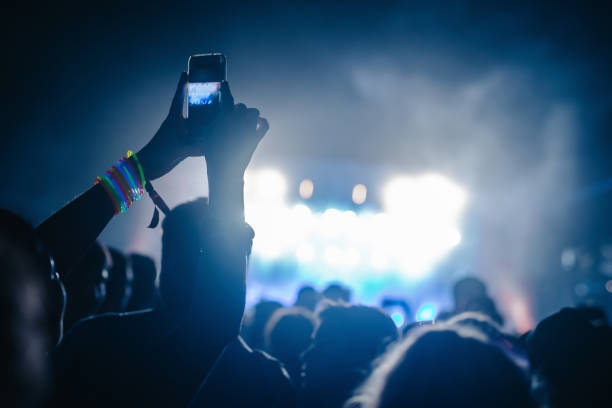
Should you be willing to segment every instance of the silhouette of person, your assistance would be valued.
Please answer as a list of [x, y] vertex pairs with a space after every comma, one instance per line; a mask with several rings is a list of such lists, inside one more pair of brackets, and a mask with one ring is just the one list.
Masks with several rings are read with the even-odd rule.
[[52, 259], [38, 240], [31, 226], [20, 217], [6, 210], [0, 210], [0, 300], [2, 304], [0, 311], [0, 318], [3, 328], [0, 334], [0, 356], [2, 360], [0, 394], [4, 405], [14, 407], [40, 407], [45, 401], [48, 388], [48, 365], [45, 353], [62, 339], [62, 316], [64, 308], [65, 296], [62, 285], [54, 271]]
[[133, 275], [131, 290], [131, 296], [128, 304], [127, 311], [134, 311], [148, 309], [154, 306], [157, 294], [156, 279], [157, 272], [154, 261], [149, 257], [138, 254], [131, 254], [130, 257]]
[[581, 406], [596, 407], [609, 407], [612, 403], [612, 374], [610, 370], [612, 363], [612, 328], [607, 325], [594, 326], [591, 321], [592, 313], [581, 309], [565, 308], [540, 322], [534, 331], [527, 336], [527, 343], [533, 372], [538, 382], [545, 388], [538, 390], [540, 395], [547, 396], [549, 405], [554, 408], [560, 408]]
[[304, 286], [299, 289], [296, 300], [293, 306], [301, 307], [314, 312], [321, 298], [321, 294], [316, 291], [312, 286]]
[[260, 300], [248, 313], [244, 320], [241, 331], [241, 335], [250, 348], [263, 350], [265, 347], [264, 334], [266, 325], [273, 313], [278, 309], [282, 308], [282, 304], [276, 301], [266, 300]]
[[322, 293], [323, 297], [334, 302], [339, 302], [350, 303], [352, 295], [350, 289], [338, 283], [331, 283]]
[[112, 261], [108, 252], [104, 246], [96, 241], [90, 248], [71, 273], [67, 274], [63, 280], [67, 294], [67, 303], [64, 324], [65, 330], [68, 331], [78, 320], [98, 313], [106, 298], [106, 283], [108, 279], [108, 269]]
[[242, 407], [246, 406], [261, 407], [294, 407], [296, 402], [296, 396], [294, 387], [287, 373], [278, 361], [262, 351], [251, 349], [240, 336], [226, 347], [216, 366], [202, 384], [191, 406], [196, 407]]
[[529, 391], [529, 385], [522, 372], [495, 346], [488, 344], [486, 336], [474, 328], [462, 327], [445, 324], [418, 328], [409, 336], [390, 348], [381, 358], [365, 382], [344, 407], [378, 408], [413, 407], [417, 408], [468, 407], [491, 407], [516, 408], [533, 406]]
[[112, 264], [108, 270], [108, 278], [106, 282], [106, 293], [105, 300], [99, 310], [99, 313], [107, 313], [112, 312], [116, 313], [125, 311], [131, 295], [131, 288], [133, 277], [132, 269], [127, 257], [120, 251], [114, 248], [107, 248], [112, 260]]
[[[259, 116], [259, 111], [234, 104], [226, 82], [222, 86], [224, 110], [206, 131], [203, 138], [198, 138], [197, 152], [204, 151], [206, 158], [211, 203], [201, 199], [177, 206], [163, 219], [162, 264], [160, 275], [160, 305], [152, 310], [119, 314], [111, 313], [82, 320], [72, 330], [54, 354], [55, 368], [55, 405], [120, 406], [185, 406], [191, 401], [226, 346], [237, 338], [244, 309], [246, 290], [246, 262], [254, 232], [244, 221], [243, 184], [244, 172], [257, 145], [268, 129], [267, 121]], [[153, 137], [151, 149], [164, 157], [151, 172], [155, 178], [169, 171], [176, 163], [165, 156], [170, 148], [177, 149], [177, 141], [165, 133], [159, 138]], [[168, 120], [181, 122], [181, 109], [187, 76], [182, 75]], [[57, 225], [74, 225], [70, 217], [80, 218], [70, 209], [63, 210], [46, 227], [45, 235], [57, 230]], [[105, 212], [94, 224], [86, 235], [108, 222]], [[75, 200], [74, 206], [91, 205], [89, 191], [84, 198]], [[185, 157], [187, 149], [172, 155]], [[65, 253], [61, 255], [69, 262]]]
[[268, 321], [265, 332], [266, 350], [273, 356], [281, 361], [295, 384], [299, 387], [301, 380], [301, 355], [310, 345], [312, 341], [312, 336], [316, 323], [314, 315], [309, 310], [299, 307], [277, 309]]
[[315, 332], [313, 342], [309, 349], [303, 353], [303, 384], [298, 396], [298, 407], [340, 407], [350, 395], [354, 388], [362, 382], [370, 371], [370, 366], [375, 358], [385, 350], [386, 346], [397, 339], [398, 335], [397, 329], [391, 318], [384, 312], [375, 308], [364, 306], [337, 305], [328, 307], [320, 312], [318, 317], [320, 322]]

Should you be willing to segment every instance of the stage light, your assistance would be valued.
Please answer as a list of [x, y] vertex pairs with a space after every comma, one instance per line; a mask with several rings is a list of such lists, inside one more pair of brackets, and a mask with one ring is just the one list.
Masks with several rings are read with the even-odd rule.
[[437, 314], [436, 306], [432, 304], [423, 304], [418, 310], [416, 316], [416, 320], [419, 321], [425, 321], [434, 320]]
[[352, 200], [355, 204], [359, 205], [363, 204], [366, 200], [367, 196], [367, 189], [365, 185], [361, 184], [358, 184], [353, 187], [352, 194]]
[[321, 232], [323, 236], [331, 237], [335, 237], [340, 235], [343, 230], [343, 226], [342, 213], [337, 209], [333, 208], [329, 208], [321, 215], [319, 224]]
[[259, 203], [263, 202], [270, 203], [268, 202], [281, 203], [284, 201], [287, 189], [286, 179], [280, 171], [273, 169], [265, 169], [245, 173], [245, 197], [247, 201]]
[[612, 293], [612, 280], [608, 280], [605, 285], [605, 289], [610, 293]]
[[325, 249], [324, 254], [324, 259], [327, 264], [332, 265], [340, 265], [342, 262], [343, 255], [341, 250], [338, 248], [334, 246], [330, 246]]
[[349, 248], [344, 251], [342, 259], [344, 265], [353, 267], [359, 264], [359, 263], [361, 259], [361, 255], [359, 251], [355, 248]]
[[314, 185], [312, 181], [308, 179], [303, 179], [305, 180], [302, 180], [299, 186], [299, 193], [300, 197], [304, 199], [308, 199], [312, 197], [314, 189]]
[[296, 258], [301, 262], [310, 262], [314, 259], [315, 255], [315, 250], [313, 246], [310, 244], [306, 243], [299, 246], [296, 251]]
[[280, 257], [282, 252], [282, 249], [277, 240], [273, 239], [264, 239], [264, 237], [259, 236], [254, 239], [253, 244], [253, 253], [259, 255], [262, 259], [269, 260], [273, 260]]
[[388, 264], [388, 259], [386, 255], [381, 251], [376, 251], [371, 255], [370, 262], [371, 266], [378, 270], [381, 270], [386, 268]]
[[455, 220], [465, 205], [467, 197], [463, 189], [445, 177], [437, 174], [426, 174], [416, 177], [403, 176], [393, 179], [383, 188], [383, 199], [385, 208], [388, 213], [398, 216], [406, 217], [412, 220], [425, 219], [429, 221], [442, 220]]

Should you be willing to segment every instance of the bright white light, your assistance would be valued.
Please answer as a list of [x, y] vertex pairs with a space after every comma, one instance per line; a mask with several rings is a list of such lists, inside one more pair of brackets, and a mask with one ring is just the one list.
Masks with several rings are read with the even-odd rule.
[[273, 169], [264, 169], [259, 171], [249, 172], [245, 175], [245, 200], [258, 203], [263, 202], [284, 202], [287, 189], [287, 183], [285, 178], [280, 171]]
[[314, 190], [314, 185], [312, 181], [308, 179], [303, 179], [299, 186], [299, 193], [300, 197], [304, 199], [308, 199], [312, 197]]
[[330, 265], [338, 265], [342, 264], [343, 255], [341, 250], [338, 248], [334, 246], [329, 246], [331, 247], [326, 248], [324, 254], [324, 258], [326, 263]]
[[320, 227], [321, 231], [324, 236], [333, 237], [338, 236], [342, 233], [343, 227], [343, 220], [342, 214], [339, 210], [332, 208], [325, 210], [320, 219]]
[[314, 259], [315, 255], [315, 250], [313, 246], [310, 244], [306, 243], [299, 246], [296, 251], [296, 258], [301, 262], [310, 262]]
[[386, 255], [381, 251], [375, 251], [372, 255], [370, 261], [371, 266], [375, 268], [376, 269], [381, 270], [386, 268], [388, 264], [388, 259]]
[[438, 175], [428, 175], [417, 177], [400, 177], [390, 182], [385, 189], [385, 212], [356, 212], [329, 208], [322, 213], [314, 212], [304, 204], [289, 206], [286, 199], [286, 181], [280, 172], [268, 169], [250, 172], [246, 178], [245, 195], [246, 219], [256, 231], [253, 248], [253, 255], [265, 261], [292, 256], [304, 268], [302, 272], [309, 274], [325, 273], [326, 280], [333, 276], [348, 283], [352, 280], [362, 282], [369, 278], [380, 279], [385, 275], [394, 274], [409, 280], [421, 279], [433, 270], [434, 264], [462, 241], [458, 225], [466, 197], [463, 190], [450, 181]]
[[361, 259], [361, 256], [359, 252], [356, 248], [347, 248], [343, 255], [343, 263], [348, 266], [354, 266], [358, 265]]
[[428, 174], [416, 177], [399, 177], [390, 181], [383, 190], [383, 199], [386, 211], [391, 214], [412, 219], [419, 219], [423, 217], [430, 222], [441, 218], [445, 220], [455, 220], [465, 206], [467, 199], [466, 193], [457, 185], [443, 176], [436, 174]]
[[352, 200], [355, 204], [359, 205], [363, 204], [366, 200], [367, 196], [367, 189], [365, 185], [361, 184], [356, 184], [358, 185], [355, 185], [352, 191]]
[[276, 240], [272, 239], [262, 239], [262, 237], [254, 239], [253, 246], [253, 253], [259, 255], [264, 259], [271, 260], [278, 258], [282, 252], [282, 248]]

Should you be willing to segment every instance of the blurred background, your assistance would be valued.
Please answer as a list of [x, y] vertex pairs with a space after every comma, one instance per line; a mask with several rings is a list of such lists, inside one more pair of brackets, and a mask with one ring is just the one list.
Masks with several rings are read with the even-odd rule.
[[[509, 325], [522, 332], [563, 305], [598, 303], [612, 313], [612, 232], [609, 212], [612, 202], [612, 124], [611, 33], [606, 2], [483, 2], [354, 1], [230, 2], [159, 2], [99, 5], [59, 3], [11, 5], [3, 10], [4, 131], [0, 153], [0, 204], [37, 223], [93, 184], [93, 180], [130, 149], [138, 150], [152, 137], [166, 115], [180, 72], [186, 69], [189, 54], [222, 51], [228, 58], [228, 78], [236, 100], [260, 109], [272, 127], [255, 154], [246, 179], [247, 220], [257, 230], [249, 276], [249, 303], [265, 298], [291, 303], [299, 286], [306, 282], [320, 289], [337, 280], [351, 287], [355, 300], [374, 305], [387, 296], [406, 298], [418, 319], [424, 312], [427, 320], [451, 306], [451, 286], [461, 276], [478, 276], [485, 282]], [[100, 239], [110, 245], [159, 257], [161, 229], [146, 229], [154, 207], [145, 199], [133, 210], [114, 219]], [[207, 194], [204, 160], [189, 159], [154, 185], [170, 206]]]

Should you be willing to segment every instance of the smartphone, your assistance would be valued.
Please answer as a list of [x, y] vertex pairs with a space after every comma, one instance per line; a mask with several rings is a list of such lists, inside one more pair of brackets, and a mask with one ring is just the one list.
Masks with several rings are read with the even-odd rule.
[[226, 58], [223, 54], [217, 53], [205, 54], [192, 55], [188, 61], [188, 74], [187, 97], [186, 109], [184, 112], [184, 118], [207, 120], [219, 111], [221, 102], [221, 95], [220, 91], [222, 81], [226, 81]]

